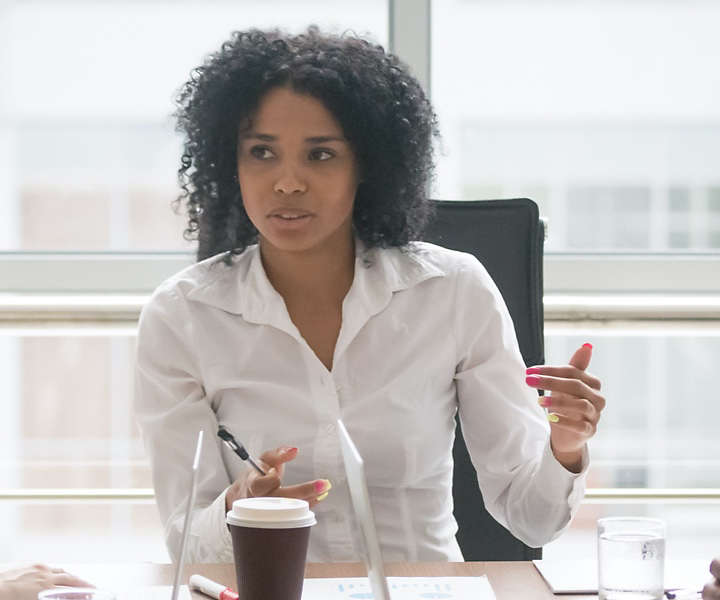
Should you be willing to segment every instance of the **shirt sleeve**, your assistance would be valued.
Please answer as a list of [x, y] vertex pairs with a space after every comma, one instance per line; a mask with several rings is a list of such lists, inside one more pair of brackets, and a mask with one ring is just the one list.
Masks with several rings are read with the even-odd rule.
[[191, 348], [193, 323], [187, 314], [184, 300], [172, 288], [155, 293], [141, 313], [137, 341], [134, 405], [136, 418], [142, 433], [151, 464], [157, 505], [165, 530], [166, 543], [173, 561], [178, 558], [186, 508], [189, 497], [190, 475], [198, 432], [205, 430], [198, 480], [197, 494], [186, 557], [187, 563], [208, 562], [232, 562], [232, 549], [230, 535], [225, 523], [225, 492], [231, 483], [221, 455], [217, 436], [217, 418], [207, 399]]
[[499, 291], [483, 266], [474, 258], [458, 273], [457, 286], [455, 336], [457, 347], [458, 365], [455, 375], [461, 425], [470, 457], [477, 473], [478, 481], [488, 512], [515, 536], [531, 547], [539, 547], [553, 540], [569, 525], [583, 497], [588, 463], [587, 449], [583, 450], [582, 471], [578, 474], [568, 471], [557, 461], [551, 450], [549, 425], [543, 410], [538, 404], [536, 391], [525, 384], [525, 367], [519, 349], [512, 321]]

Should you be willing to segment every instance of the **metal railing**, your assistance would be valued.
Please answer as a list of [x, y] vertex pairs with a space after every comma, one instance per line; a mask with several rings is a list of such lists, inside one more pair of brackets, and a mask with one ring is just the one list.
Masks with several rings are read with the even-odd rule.
[[[720, 294], [679, 295], [654, 294], [569, 294], [546, 293], [544, 299], [544, 314], [546, 322], [567, 321], [583, 321], [588, 323], [635, 322], [639, 325], [651, 325], [653, 321], [700, 322], [712, 326], [714, 322], [720, 322]], [[118, 324], [128, 325], [136, 322], [143, 306], [149, 298], [149, 294], [0, 294], [0, 326], [5, 327], [74, 325], [91, 324], [96, 326]]]
[[[82, 502], [121, 502], [154, 501], [154, 492], [152, 488], [21, 488], [0, 490], [0, 501], [31, 502], [52, 502], [59, 501]], [[584, 501], [588, 503], [601, 504], [641, 503], [720, 503], [720, 488], [588, 488], [586, 492]]]

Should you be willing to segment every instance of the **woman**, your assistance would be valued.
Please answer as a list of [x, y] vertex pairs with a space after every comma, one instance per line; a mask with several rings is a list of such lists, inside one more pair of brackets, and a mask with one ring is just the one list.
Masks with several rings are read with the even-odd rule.
[[[254, 30], [236, 33], [196, 71], [179, 94], [178, 129], [186, 136], [180, 176], [189, 215], [188, 235], [199, 237], [198, 262], [161, 285], [143, 311], [139, 327], [135, 407], [153, 466], [155, 489], [170, 551], [177, 553], [192, 440], [200, 428], [213, 433], [223, 424], [266, 464], [267, 476], [257, 476], [211, 436], [207, 436], [189, 561], [231, 561], [233, 552], [223, 517], [235, 498], [278, 494], [307, 499], [319, 518], [311, 537], [309, 561], [358, 560], [360, 553], [334, 423], [341, 416], [363, 455], [385, 560], [463, 560], [454, 535], [451, 492], [454, 415], [459, 411], [488, 511], [520, 538], [534, 547], [548, 542], [566, 527], [583, 494], [587, 440], [593, 435], [604, 403], [598, 380], [585, 372], [592, 352], [589, 343], [578, 350], [566, 367], [537, 367], [525, 372], [510, 318], [495, 285], [475, 257], [417, 242], [432, 210], [426, 192], [433, 171], [432, 140], [437, 131], [435, 115], [419, 84], [395, 57], [358, 38], [324, 36], [313, 28], [298, 36]], [[537, 400], [537, 388], [549, 390], [550, 425]]]

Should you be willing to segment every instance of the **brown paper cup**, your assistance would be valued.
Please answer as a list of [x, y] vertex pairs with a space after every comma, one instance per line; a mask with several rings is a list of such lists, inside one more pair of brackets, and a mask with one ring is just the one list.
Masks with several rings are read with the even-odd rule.
[[311, 526], [316, 522], [307, 502], [302, 500], [282, 498], [250, 498], [236, 501], [227, 516], [227, 523], [232, 537], [239, 600], [301, 600], [301, 595]]

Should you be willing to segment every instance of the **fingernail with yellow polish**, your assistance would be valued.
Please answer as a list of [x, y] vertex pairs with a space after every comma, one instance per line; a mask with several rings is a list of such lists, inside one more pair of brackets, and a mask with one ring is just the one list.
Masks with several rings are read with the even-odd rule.
[[559, 420], [559, 416], [553, 413], [549, 413], [547, 416], [548, 421], [553, 423], [557, 423]]
[[316, 498], [316, 499], [318, 502], [323, 500], [328, 496], [328, 492], [326, 492], [324, 493]]

